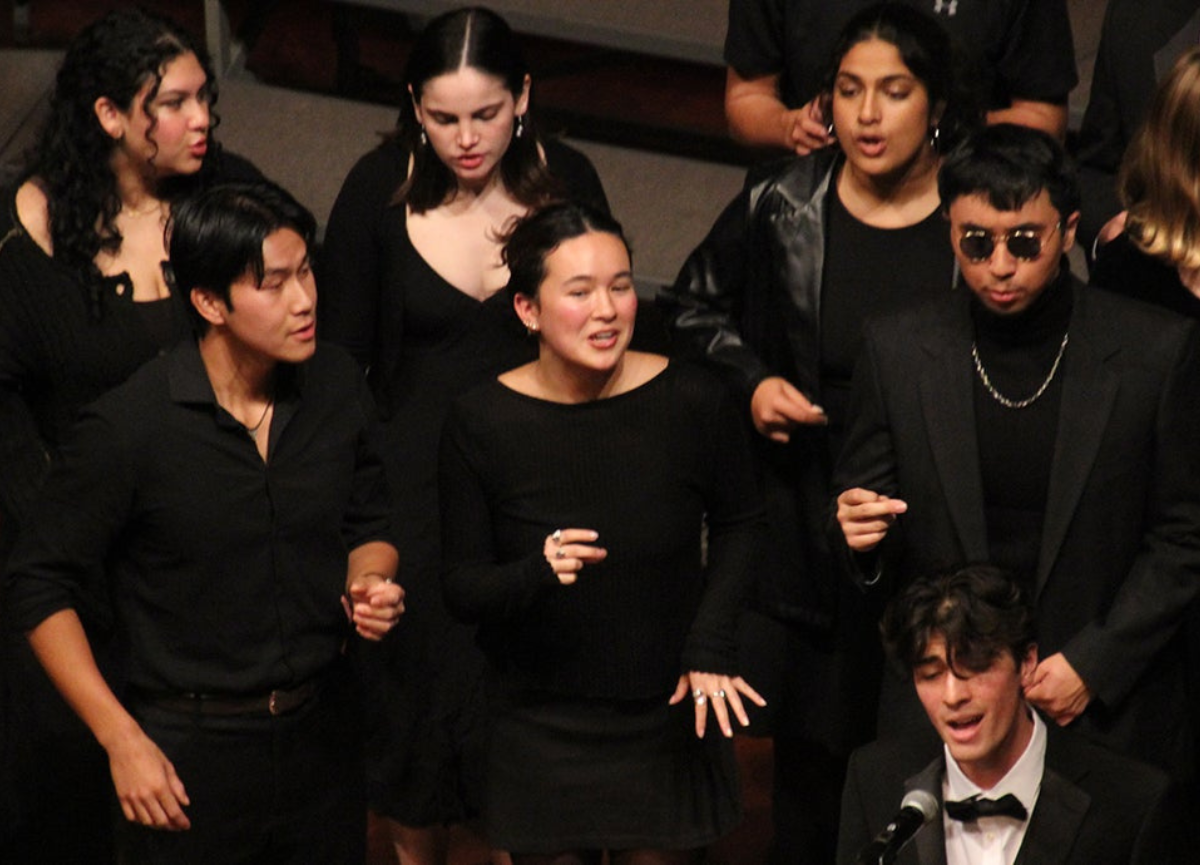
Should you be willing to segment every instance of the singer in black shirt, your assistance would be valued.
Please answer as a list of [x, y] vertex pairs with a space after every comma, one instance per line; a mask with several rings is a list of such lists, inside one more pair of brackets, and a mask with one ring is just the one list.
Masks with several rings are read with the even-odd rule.
[[[1019, 583], [995, 566], [977, 565], [914, 580], [885, 612], [882, 628], [889, 657], [910, 675], [922, 705], [943, 743], [940, 753], [927, 753], [902, 739], [880, 740], [853, 753], [843, 796], [838, 853], [838, 865], [882, 861], [926, 865], [976, 865], [984, 861], [1094, 865], [1163, 865], [1180, 861], [1168, 779], [1163, 772], [1093, 745], [1076, 733], [1045, 723], [1023, 697], [1023, 690], [1037, 666], [1037, 647], [1033, 640], [1033, 612]], [[914, 790], [929, 793], [937, 806], [926, 808], [928, 824], [912, 818], [909, 797]], [[902, 848], [898, 859], [881, 858]], [[892, 821], [901, 825], [893, 833], [886, 829]]]
[[[307, 256], [315, 228], [311, 215], [279, 188], [257, 184], [217, 188], [179, 206], [172, 217], [170, 251], [178, 288], [190, 296], [200, 335], [146, 365], [124, 384], [89, 407], [45, 484], [42, 502], [26, 525], [10, 562], [9, 608], [52, 680], [106, 750], [124, 819], [117, 834], [122, 863], [204, 863], [218, 861], [361, 862], [365, 840], [364, 778], [348, 677], [340, 671], [342, 653], [355, 630], [368, 640], [383, 637], [403, 610], [381, 463], [370, 447], [371, 404], [355, 362], [336, 348], [315, 345], [315, 289]], [[102, 560], [119, 626], [124, 688], [100, 675], [73, 606], [79, 582]]]

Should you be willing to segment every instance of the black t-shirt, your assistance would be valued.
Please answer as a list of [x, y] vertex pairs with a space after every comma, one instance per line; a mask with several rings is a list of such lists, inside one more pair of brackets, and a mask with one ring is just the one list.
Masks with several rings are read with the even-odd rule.
[[[1078, 81], [1070, 21], [1064, 0], [899, 0], [936, 17], [974, 59], [983, 77], [987, 108], [1004, 108], [1015, 98], [1062, 103]], [[747, 79], [779, 72], [782, 99], [790, 107], [799, 107], [816, 95], [840, 31], [851, 18], [876, 0], [730, 0], [729, 23], [724, 52], [726, 63]]]
[[827, 197], [828, 220], [821, 297], [821, 399], [836, 440], [845, 422], [851, 375], [862, 346], [862, 324], [868, 317], [894, 312], [951, 291], [955, 271], [955, 262], [946, 221], [937, 207], [920, 223], [897, 229], [877, 228], [863, 223], [847, 211], [836, 192], [836, 183], [831, 184]]

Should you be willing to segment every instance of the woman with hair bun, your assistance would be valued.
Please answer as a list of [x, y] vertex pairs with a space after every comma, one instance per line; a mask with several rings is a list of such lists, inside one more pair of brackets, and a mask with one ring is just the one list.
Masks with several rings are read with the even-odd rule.
[[501, 291], [509, 276], [500, 256], [501, 237], [514, 219], [554, 199], [571, 196], [608, 208], [595, 170], [582, 154], [539, 133], [531, 102], [531, 79], [517, 40], [504, 19], [486, 8], [470, 6], [431, 19], [412, 46], [404, 77], [407, 90], [396, 130], [352, 168], [331, 212], [321, 261], [321, 336], [344, 345], [362, 364], [381, 411], [397, 541], [410, 613], [383, 645], [364, 647], [362, 660], [372, 718], [370, 807], [388, 818], [401, 865], [428, 865], [446, 860], [449, 825], [465, 823], [479, 814], [484, 723], [482, 704], [483, 661], [467, 627], [453, 623], [443, 607], [438, 578], [442, 554], [438, 538], [437, 444], [447, 407], [459, 393], [531, 357], [533, 347]]
[[763, 700], [739, 674], [734, 632], [744, 589], [754, 569], [765, 525], [744, 425], [721, 384], [702, 369], [631, 349], [637, 305], [629, 253], [619, 223], [585, 206], [569, 202], [548, 206], [518, 224], [505, 247], [511, 301], [524, 326], [537, 336], [537, 359], [492, 378], [455, 402], [445, 426], [440, 463], [445, 595], [452, 612], [475, 625], [490, 665], [492, 727], [487, 758], [486, 826], [492, 842], [510, 852], [515, 865], [599, 865], [606, 853], [611, 865], [683, 865], [700, 861], [700, 849], [733, 828], [741, 814], [731, 738], [735, 727], [749, 724], [746, 706]]
[[[220, 180], [259, 176], [250, 164], [222, 152], [212, 137], [217, 85], [204, 49], [174, 23], [137, 9], [110, 12], [81, 31], [65, 53], [50, 101], [48, 118], [15, 188], [5, 192], [0, 210], [0, 562], [4, 558], [78, 410], [125, 379], [142, 364], [189, 333], [185, 303], [170, 287], [163, 231], [172, 199]], [[12, 798], [0, 811], [0, 845], [16, 861], [101, 861], [109, 841], [107, 761], [87, 732], [61, 702], [28, 652], [21, 635], [12, 635], [4, 645], [4, 708], [10, 741], [0, 797]], [[84, 598], [83, 617], [97, 643], [107, 613], [98, 597]]]

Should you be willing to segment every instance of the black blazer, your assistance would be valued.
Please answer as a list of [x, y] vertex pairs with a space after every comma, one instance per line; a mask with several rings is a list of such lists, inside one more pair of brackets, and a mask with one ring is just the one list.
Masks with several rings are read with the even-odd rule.
[[[1193, 325], [1168, 313], [1087, 287], [1072, 278], [1073, 304], [1069, 345], [1063, 360], [1061, 405], [1036, 580], [1037, 637], [1042, 658], [1061, 650], [1092, 691], [1095, 699], [1078, 723], [1107, 745], [1164, 766], [1191, 766], [1189, 721], [1184, 710], [1182, 655], [1171, 647], [1183, 612], [1200, 587], [1200, 362]], [[848, 439], [834, 475], [834, 494], [858, 486], [904, 499], [909, 506], [881, 547], [882, 575], [875, 588], [894, 589], [915, 574], [957, 563], [989, 559], [975, 421], [969, 292], [964, 290], [940, 303], [868, 324], [863, 354], [855, 375]], [[850, 553], [835, 522], [830, 530], [841, 561], [860, 582], [869, 582], [860, 557]]]
[[[1080, 736], [1048, 726], [1047, 753], [1041, 788], [1015, 865], [1170, 865], [1179, 861], [1177, 803], [1173, 800], [1165, 773], [1084, 741]], [[919, 788], [932, 792], [941, 803], [945, 762], [942, 753], [918, 771], [911, 770], [929, 755], [917, 756], [894, 741], [877, 741], [853, 753], [843, 793], [837, 862], [841, 865], [853, 865], [858, 853], [897, 811], [906, 791]], [[898, 865], [946, 865], [943, 815], [939, 813], [915, 838], [897, 860]]]

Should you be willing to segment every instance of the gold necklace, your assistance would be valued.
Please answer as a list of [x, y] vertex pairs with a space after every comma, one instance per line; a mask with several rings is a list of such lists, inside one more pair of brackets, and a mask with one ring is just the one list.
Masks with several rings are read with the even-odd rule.
[[1063, 337], [1059, 350], [1049, 374], [1038, 389], [1028, 398], [1021, 400], [1013, 400], [1002, 395], [993, 385], [983, 365], [974, 340], [971, 348], [974, 364], [981, 381], [992, 397], [1004, 407], [1012, 409], [1021, 409], [1034, 403], [1042, 396], [1054, 378], [1064, 354], [1068, 341], [1069, 331]]

